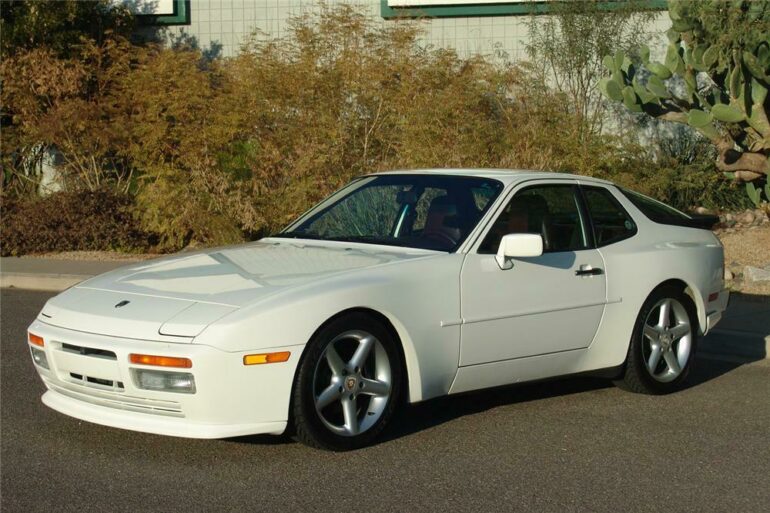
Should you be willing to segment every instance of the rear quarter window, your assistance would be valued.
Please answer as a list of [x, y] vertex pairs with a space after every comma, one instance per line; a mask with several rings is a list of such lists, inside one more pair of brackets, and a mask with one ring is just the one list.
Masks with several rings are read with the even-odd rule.
[[641, 194], [627, 189], [620, 188], [621, 193], [632, 202], [646, 217], [655, 222], [663, 224], [688, 225], [691, 220], [690, 216], [670, 206]]

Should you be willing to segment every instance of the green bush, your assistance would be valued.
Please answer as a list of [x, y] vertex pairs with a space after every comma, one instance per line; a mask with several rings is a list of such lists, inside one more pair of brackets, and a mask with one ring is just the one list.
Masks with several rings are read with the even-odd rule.
[[114, 250], [134, 252], [150, 249], [157, 241], [157, 237], [141, 230], [132, 214], [132, 199], [126, 195], [119, 195], [107, 190], [75, 192], [57, 192], [43, 198], [17, 200], [4, 198], [0, 204], [0, 215], [2, 219], [0, 226], [0, 255], [11, 256], [39, 253], [84, 250]]

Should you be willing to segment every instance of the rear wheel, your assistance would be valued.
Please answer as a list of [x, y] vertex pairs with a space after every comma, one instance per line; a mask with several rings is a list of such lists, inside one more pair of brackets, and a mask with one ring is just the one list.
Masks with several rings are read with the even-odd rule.
[[623, 379], [615, 383], [620, 387], [637, 393], [656, 394], [670, 393], [681, 388], [693, 365], [695, 350], [697, 345], [698, 329], [697, 317], [694, 305], [690, 297], [677, 287], [665, 286], [654, 291], [644, 304], [638, 316], [630, 343]]
[[334, 320], [321, 330], [309, 344], [299, 368], [293, 394], [293, 411], [296, 435], [301, 442], [314, 447], [332, 450], [350, 450], [369, 444], [384, 428], [392, 416], [400, 394], [402, 375], [401, 357], [395, 340], [381, 323], [367, 315], [356, 313]]

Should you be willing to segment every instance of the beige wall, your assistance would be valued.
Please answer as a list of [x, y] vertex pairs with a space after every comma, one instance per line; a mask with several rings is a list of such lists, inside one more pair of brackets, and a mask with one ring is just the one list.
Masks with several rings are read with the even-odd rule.
[[[259, 29], [273, 36], [280, 36], [286, 33], [288, 19], [292, 16], [317, 9], [317, 0], [191, 0], [191, 22], [190, 26], [170, 27], [170, 33], [177, 34], [183, 32], [196, 38], [201, 48], [205, 50], [221, 44], [221, 55], [230, 56], [237, 53], [240, 43], [255, 29]], [[455, 48], [461, 55], [468, 56], [473, 54], [494, 55], [512, 60], [525, 57], [528, 16], [490, 16], [483, 17], [435, 18], [421, 21], [425, 28], [424, 42], [434, 46]], [[344, 3], [359, 5], [374, 19], [383, 24], [399, 23], [399, 20], [387, 20], [380, 17], [380, 0], [326, 0], [329, 5]], [[656, 33], [649, 46], [662, 50], [665, 40], [661, 32], [668, 27], [668, 16], [663, 11], [648, 29]]]

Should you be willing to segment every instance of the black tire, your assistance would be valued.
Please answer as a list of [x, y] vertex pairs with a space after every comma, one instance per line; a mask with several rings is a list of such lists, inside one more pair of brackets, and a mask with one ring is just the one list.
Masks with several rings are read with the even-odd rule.
[[[403, 362], [397, 342], [386, 327], [372, 316], [356, 312], [333, 320], [319, 330], [309, 343], [299, 365], [292, 394], [292, 412], [295, 438], [306, 445], [316, 448], [334, 451], [344, 451], [356, 449], [370, 444], [382, 431], [391, 419], [400, 400], [403, 377]], [[344, 347], [338, 348], [337, 344], [346, 344], [348, 339], [339, 337], [349, 333], [365, 333], [374, 337], [380, 345], [370, 351], [378, 353], [370, 357], [378, 359], [386, 355], [390, 370], [390, 380], [389, 395], [378, 402], [376, 421], [356, 434], [341, 434], [333, 430], [334, 426], [327, 417], [328, 408], [321, 414], [316, 407], [316, 399], [321, 373], [327, 372], [332, 380], [336, 376], [331, 369], [326, 356], [327, 348], [334, 343], [335, 349], [346, 363], [350, 363], [343, 353]], [[352, 402], [356, 407], [356, 417], [360, 419], [360, 426], [365, 426], [367, 415], [373, 415], [370, 410], [375, 399], [361, 391]], [[360, 369], [351, 370], [348, 376], [361, 381], [365, 378], [375, 379], [372, 375], [375, 363], [367, 359], [367, 364]], [[348, 394], [347, 376], [340, 386], [340, 415], [346, 419], [342, 402]], [[355, 382], [351, 391], [358, 393], [360, 382]], [[335, 409], [339, 400], [335, 400], [325, 407]]]
[[[664, 285], [653, 291], [642, 306], [635, 323], [624, 368], [624, 375], [614, 383], [620, 388], [635, 393], [658, 395], [671, 393], [681, 389], [693, 368], [699, 335], [699, 325], [695, 306], [692, 300], [681, 288], [671, 285]], [[663, 357], [659, 357], [656, 369], [662, 368], [660, 362], [663, 361], [664, 370], [659, 373], [650, 370], [648, 366], [653, 343], [644, 333], [648, 318], [660, 312], [660, 304], [667, 300], [672, 300], [671, 305], [677, 303], [684, 308], [679, 310], [680, 316], [685, 312], [690, 328], [689, 339], [683, 338], [673, 342], [668, 339], [665, 340], [671, 347], [675, 356], [680, 344], [686, 341], [690, 345], [684, 364], [675, 362], [680, 370], [679, 374], [667, 381], [662, 381], [660, 376], [675, 375], [670, 366]]]

